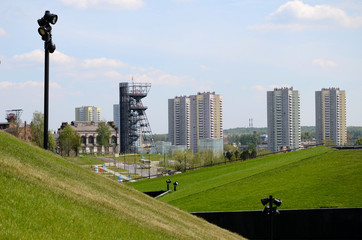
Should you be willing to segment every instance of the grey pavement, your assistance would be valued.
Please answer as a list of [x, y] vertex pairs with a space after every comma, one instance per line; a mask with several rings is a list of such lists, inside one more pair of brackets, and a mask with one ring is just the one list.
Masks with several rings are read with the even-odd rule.
[[125, 170], [131, 174], [135, 174], [143, 177], [147, 177], [151, 176], [151, 178], [157, 175], [157, 163], [159, 162], [154, 161], [153, 163], [151, 160], [151, 168], [141, 168], [139, 164], [129, 164], [109, 158], [103, 157], [97, 157], [100, 159], [105, 162], [104, 163], [102, 168], [106, 171], [117, 176], [121, 175], [124, 179], [130, 180], [128, 176], [128, 175], [121, 174], [113, 171], [105, 167], [110, 166], [117, 167]]

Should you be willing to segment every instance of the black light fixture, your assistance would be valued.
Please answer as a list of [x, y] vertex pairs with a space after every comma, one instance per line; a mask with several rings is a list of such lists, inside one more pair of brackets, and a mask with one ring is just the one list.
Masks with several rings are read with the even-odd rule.
[[58, 19], [58, 15], [50, 13], [51, 12], [47, 10], [42, 18], [37, 20], [39, 26], [38, 31], [41, 37], [44, 42], [45, 56], [45, 60], [44, 83], [45, 81], [44, 88], [44, 149], [48, 149], [48, 120], [49, 100], [49, 53], [53, 53], [55, 51], [56, 47], [52, 40], [52, 28], [50, 24], [54, 25]]
[[176, 188], [178, 184], [177, 180], [176, 182], [174, 182], [173, 186], [174, 184], [174, 191], [176, 191]]
[[169, 191], [169, 185], [171, 182], [171, 180], [169, 178], [167, 181], [166, 179], [167, 187], [167, 191]]
[[41, 36], [43, 41], [45, 41], [45, 49], [52, 53], [55, 51], [56, 47], [54, 43], [52, 41], [52, 28], [50, 24], [54, 25], [57, 21], [58, 20], [58, 16], [55, 14], [50, 13], [48, 10], [46, 10], [44, 16], [40, 19], [38, 19], [38, 26], [39, 24], [38, 32]]
[[[261, 199], [262, 204], [265, 206], [263, 213], [267, 214], [268, 215], [276, 215], [280, 214], [280, 213], [277, 208], [278, 207], [282, 204], [282, 201], [278, 199], [272, 197], [272, 195], [270, 195], [269, 198], [267, 198]], [[273, 203], [275, 206], [277, 207], [273, 207]], [[270, 203], [269, 204], [269, 205], [266, 204]]]
[[[269, 198], [265, 198], [261, 199], [261, 202], [265, 207], [262, 213], [269, 216], [270, 226], [270, 239], [274, 239], [274, 231], [273, 220], [273, 216], [279, 215], [280, 213], [277, 208], [277, 207], [281, 206], [282, 202], [281, 200], [274, 198], [270, 194]], [[276, 206], [273, 206], [274, 205]]]

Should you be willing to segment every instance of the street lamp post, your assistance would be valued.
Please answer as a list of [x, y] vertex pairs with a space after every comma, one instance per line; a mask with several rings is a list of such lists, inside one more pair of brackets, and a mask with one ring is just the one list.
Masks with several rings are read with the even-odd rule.
[[177, 180], [176, 182], [174, 182], [173, 186], [174, 184], [174, 191], [176, 191], [176, 188], [178, 184]]
[[150, 173], [151, 167], [152, 163], [151, 165], [150, 151], [148, 152], [150, 164], [149, 167], [149, 180], [150, 178]]
[[59, 17], [55, 14], [52, 14], [47, 10], [42, 18], [38, 20], [39, 27], [37, 32], [41, 35], [43, 42], [44, 40], [45, 58], [44, 83], [44, 139], [44, 149], [48, 149], [48, 122], [49, 116], [48, 118], [49, 102], [49, 53], [53, 53], [55, 51], [56, 47], [52, 40], [52, 36], [51, 32], [52, 28], [50, 24], [54, 25], [57, 21]]
[[169, 191], [169, 185], [171, 182], [171, 180], [169, 178], [167, 181], [166, 179], [167, 187], [167, 191]]
[[[274, 231], [273, 216], [277, 215], [281, 214], [280, 213], [277, 208], [278, 207], [282, 204], [282, 201], [278, 199], [272, 197], [272, 195], [270, 195], [269, 198], [260, 199], [262, 203], [265, 207], [263, 211], [263, 214], [267, 214], [265, 215], [269, 216], [270, 230], [270, 239], [273, 240], [274, 238]], [[274, 204], [275, 206], [275, 207], [273, 206]]]

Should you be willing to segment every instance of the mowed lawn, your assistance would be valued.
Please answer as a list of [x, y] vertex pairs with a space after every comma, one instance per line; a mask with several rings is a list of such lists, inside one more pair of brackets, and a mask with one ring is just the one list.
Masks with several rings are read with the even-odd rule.
[[171, 176], [131, 183], [129, 185], [141, 191], [166, 190], [166, 179], [179, 182], [176, 192], [172, 192], [159, 199], [190, 212], [213, 211], [258, 210], [264, 209], [259, 199], [272, 195], [283, 201], [281, 209], [303, 209], [336, 207], [340, 208], [353, 207], [362, 207], [362, 150], [337, 150], [321, 146], [316, 148], [281, 154], [240, 162], [206, 168]]
[[0, 239], [157, 239], [243, 239], [239, 235], [229, 232], [168, 204], [158, 201], [123, 184], [116, 182], [97, 174], [55, 154], [32, 145], [0, 131]]

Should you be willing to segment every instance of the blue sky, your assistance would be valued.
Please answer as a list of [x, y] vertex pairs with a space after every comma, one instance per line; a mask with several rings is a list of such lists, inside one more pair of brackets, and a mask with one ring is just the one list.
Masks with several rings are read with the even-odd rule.
[[50, 57], [50, 84], [49, 127], [57, 130], [63, 121], [72, 122], [75, 117], [74, 108], [82, 106], [96, 106], [101, 108], [103, 120], [113, 120], [113, 104], [117, 103], [119, 95], [118, 84], [125, 81], [146, 82], [153, 84], [148, 96], [143, 102], [148, 108], [147, 113], [153, 133], [167, 133], [167, 100], [176, 96], [190, 95], [205, 91], [215, 92], [223, 96], [224, 129], [249, 126], [248, 118], [253, 118], [254, 127], [266, 127], [266, 92], [276, 87], [291, 86], [301, 93], [301, 125], [315, 126], [315, 91], [322, 88], [335, 87], [346, 90], [347, 102], [347, 126], [362, 126], [361, 96], [362, 92], [362, 2], [350, 0], [279, 1], [243, 0], [80, 0], [16, 0], [2, 2], [0, 12], [0, 122], [5, 122], [5, 110], [23, 108], [22, 119], [30, 123], [34, 111], [43, 111], [44, 52], [43, 43], [37, 31], [37, 20], [43, 16], [45, 9], [59, 16], [58, 22], [53, 26], [53, 41], [58, 48]]

